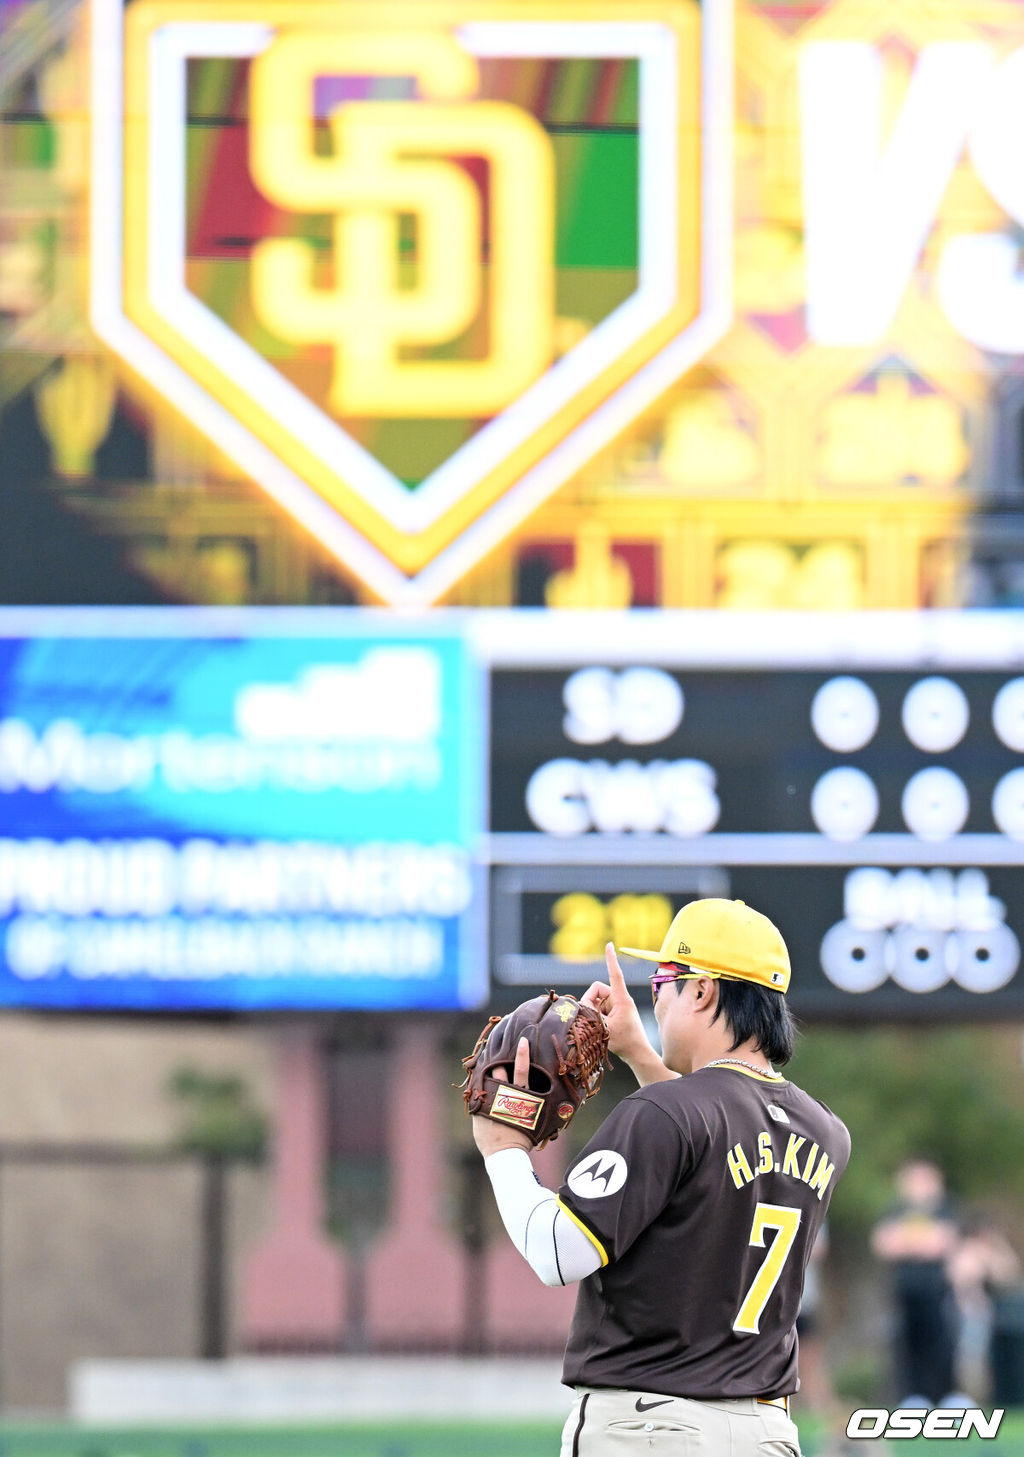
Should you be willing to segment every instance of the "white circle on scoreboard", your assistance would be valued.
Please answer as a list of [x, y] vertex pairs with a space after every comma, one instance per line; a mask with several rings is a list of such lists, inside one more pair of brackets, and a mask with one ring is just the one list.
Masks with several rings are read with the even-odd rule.
[[823, 937], [820, 950], [821, 966], [828, 980], [839, 989], [857, 995], [873, 991], [887, 980], [890, 971], [885, 952], [888, 933], [884, 930], [864, 928], [844, 919], [830, 928]]
[[1017, 841], [1024, 841], [1024, 768], [1019, 768], [1009, 772], [998, 781], [992, 799], [992, 812], [994, 820], [1001, 832], [1010, 839]]
[[980, 930], [962, 929], [956, 933], [958, 953], [954, 979], [961, 987], [973, 993], [986, 994], [1001, 989], [1015, 976], [1020, 960], [1020, 945], [1015, 933], [1007, 924], [1001, 922], [991, 927]]
[[907, 991], [922, 994], [937, 990], [949, 980], [951, 972], [946, 931], [916, 926], [901, 926], [891, 933], [890, 940], [892, 967], [891, 973], [893, 981]]
[[993, 701], [992, 716], [993, 726], [997, 735], [1005, 746], [1016, 752], [1024, 752], [1024, 678], [1018, 677], [1004, 684]]
[[936, 753], [945, 752], [961, 741], [968, 727], [970, 712], [967, 697], [958, 684], [947, 678], [935, 676], [924, 679], [913, 686], [905, 696], [902, 709], [902, 721], [905, 733], [914, 745], [925, 752]]
[[859, 839], [870, 831], [878, 815], [879, 801], [876, 786], [869, 776], [861, 770], [849, 765], [828, 771], [818, 780], [812, 792], [810, 804], [811, 815], [819, 831], [831, 840], [847, 842]]
[[820, 687], [814, 697], [811, 707], [811, 723], [817, 738], [827, 747], [837, 752], [852, 752], [866, 745], [876, 732], [879, 720], [879, 710], [876, 696], [868, 685], [856, 677], [845, 675], [830, 680]]
[[936, 842], [951, 838], [962, 829], [969, 812], [969, 796], [963, 781], [947, 768], [934, 767], [918, 772], [908, 782], [902, 795], [902, 813], [908, 829], [920, 839]]

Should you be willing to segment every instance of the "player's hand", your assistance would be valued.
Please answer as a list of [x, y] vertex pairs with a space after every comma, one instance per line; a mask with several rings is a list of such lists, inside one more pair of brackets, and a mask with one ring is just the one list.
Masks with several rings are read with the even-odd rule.
[[[474, 1140], [483, 1158], [507, 1148], [521, 1148], [529, 1152], [533, 1149], [530, 1139], [517, 1129], [484, 1116], [479, 1116], [471, 1118]], [[517, 1047], [512, 1080], [514, 1086], [524, 1088], [529, 1087], [530, 1047], [526, 1038], [521, 1038]], [[493, 1075], [496, 1081], [508, 1081], [504, 1068], [494, 1068]]]
[[631, 1065], [637, 1057], [646, 1058], [652, 1050], [636, 1005], [628, 989], [612, 943], [607, 943], [605, 950], [608, 983], [594, 982], [580, 1000], [593, 1007], [603, 1015], [609, 1034], [609, 1050]]
[[581, 999], [602, 1013], [609, 1033], [609, 1050], [619, 1056], [630, 1068], [640, 1086], [675, 1077], [679, 1074], [669, 1068], [651, 1045], [634, 1001], [628, 990], [612, 943], [606, 944], [606, 964], [608, 971], [608, 983], [594, 982]]

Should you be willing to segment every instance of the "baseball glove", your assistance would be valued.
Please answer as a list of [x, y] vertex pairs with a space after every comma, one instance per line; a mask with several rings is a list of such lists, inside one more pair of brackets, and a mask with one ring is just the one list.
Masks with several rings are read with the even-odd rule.
[[[552, 990], [521, 1005], [503, 1017], [492, 1017], [482, 1031], [471, 1053], [461, 1061], [468, 1074], [461, 1086], [469, 1115], [489, 1117], [522, 1130], [536, 1148], [557, 1137], [583, 1103], [600, 1089], [607, 1057], [608, 1034], [600, 1013], [572, 997]], [[517, 1046], [524, 1036], [530, 1044], [529, 1088], [511, 1086]], [[493, 1076], [497, 1068], [504, 1068], [507, 1082]]]

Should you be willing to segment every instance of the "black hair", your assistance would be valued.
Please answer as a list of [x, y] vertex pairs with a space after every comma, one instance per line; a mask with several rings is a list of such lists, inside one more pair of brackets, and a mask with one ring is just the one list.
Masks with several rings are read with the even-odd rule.
[[793, 1054], [797, 1033], [797, 1027], [783, 994], [755, 983], [721, 978], [716, 980], [718, 1001], [712, 1023], [722, 1014], [734, 1038], [730, 1051], [749, 1041], [774, 1065], [781, 1066], [789, 1062]]

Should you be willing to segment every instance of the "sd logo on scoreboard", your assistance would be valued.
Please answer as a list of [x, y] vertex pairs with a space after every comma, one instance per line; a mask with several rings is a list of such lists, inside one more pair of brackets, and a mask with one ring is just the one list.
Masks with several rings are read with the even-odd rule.
[[729, 226], [731, 105], [728, 0], [586, 0], [575, 4], [434, 0], [379, 6], [368, 0], [229, 0], [213, 8], [199, 0], [93, 0], [92, 321], [100, 336], [166, 399], [311, 531], [384, 601], [435, 600], [602, 446], [616, 437], [721, 335], [729, 321]]

